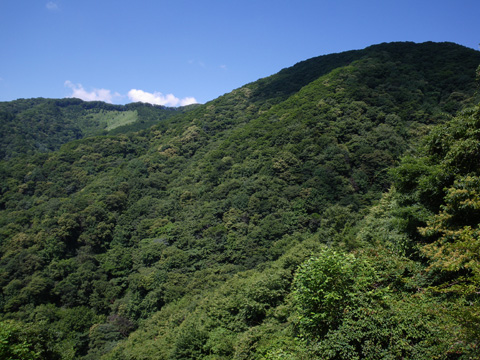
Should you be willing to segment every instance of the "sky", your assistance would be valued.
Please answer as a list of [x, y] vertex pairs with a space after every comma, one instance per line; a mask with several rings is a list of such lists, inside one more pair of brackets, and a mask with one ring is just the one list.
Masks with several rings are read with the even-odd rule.
[[248, 83], [273, 74], [300, 61], [322, 55], [363, 48], [375, 44], [395, 41], [434, 42], [453, 42], [478, 50], [480, 41], [480, 0], [474, 0], [190, 0], [0, 0], [0, 101], [39, 97], [50, 98], [77, 97], [87, 101], [96, 100], [119, 104], [139, 101], [168, 106], [180, 106], [192, 103], [205, 103]]

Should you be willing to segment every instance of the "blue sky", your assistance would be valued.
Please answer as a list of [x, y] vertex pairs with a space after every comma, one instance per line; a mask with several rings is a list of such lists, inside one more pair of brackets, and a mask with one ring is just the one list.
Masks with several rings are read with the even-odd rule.
[[0, 0], [0, 102], [33, 97], [60, 98], [74, 96], [89, 100], [99, 100], [116, 103], [139, 101], [175, 106], [196, 102], [204, 103], [245, 84], [275, 73], [300, 61], [316, 56], [366, 47], [373, 44], [395, 41], [450, 41], [479, 50], [480, 39], [480, 0], [399, 1], [381, 0], [169, 0]]

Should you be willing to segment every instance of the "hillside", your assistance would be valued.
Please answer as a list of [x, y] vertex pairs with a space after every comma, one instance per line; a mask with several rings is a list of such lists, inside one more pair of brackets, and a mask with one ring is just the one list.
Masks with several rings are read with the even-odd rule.
[[[42, 107], [61, 111], [61, 118], [42, 110], [46, 130], [60, 118], [76, 126], [89, 119], [98, 123], [81, 134], [91, 135], [130, 121], [130, 114], [147, 109], [155, 125], [137, 132], [125, 131], [117, 135], [92, 136], [72, 141], [75, 131], [65, 125], [51, 129], [61, 141], [44, 136], [51, 152], [41, 150], [32, 139], [29, 146], [15, 148], [22, 156], [5, 155], [0, 165], [0, 316], [5, 355], [14, 348], [29, 358], [62, 359], [178, 359], [380, 358], [469, 358], [478, 344], [475, 332], [468, 330], [476, 315], [467, 309], [461, 322], [449, 313], [433, 313], [428, 309], [440, 307], [447, 309], [468, 301], [477, 305], [475, 291], [443, 296], [425, 290], [459, 277], [467, 290], [469, 272], [459, 264], [458, 273], [425, 275], [430, 262], [424, 253], [435, 252], [435, 245], [421, 251], [420, 245], [437, 244], [438, 234], [427, 240], [415, 229], [427, 226], [445, 203], [444, 188], [453, 187], [457, 176], [473, 175], [477, 167], [457, 173], [453, 166], [439, 167], [451, 147], [468, 159], [477, 152], [476, 125], [454, 125], [476, 112], [456, 116], [462, 110], [478, 103], [474, 73], [480, 62], [480, 53], [451, 43], [392, 43], [306, 60], [271, 76], [246, 85], [204, 105], [182, 110], [158, 109], [138, 104], [104, 110], [76, 100], [42, 100], [28, 100], [2, 104], [4, 113], [17, 111], [18, 134], [34, 118], [23, 115]], [[455, 144], [470, 135], [463, 148]], [[475, 229], [476, 219], [463, 225]], [[435, 136], [423, 140], [433, 127]], [[392, 172], [406, 154], [401, 166]]]
[[125, 106], [108, 104], [100, 102], [85, 102], [79, 99], [21, 99], [10, 102], [0, 102], [0, 159], [6, 159], [27, 154], [31, 155], [37, 152], [45, 152], [58, 150], [62, 144], [90, 136], [125, 133], [148, 128], [175, 114], [182, 113], [193, 107], [173, 108], [168, 108], [139, 103], [133, 103]]

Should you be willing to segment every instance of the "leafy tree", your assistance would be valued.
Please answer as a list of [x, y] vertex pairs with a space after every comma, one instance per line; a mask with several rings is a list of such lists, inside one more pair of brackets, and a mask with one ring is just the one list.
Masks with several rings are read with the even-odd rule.
[[22, 359], [29, 360], [40, 359], [40, 354], [34, 351], [32, 344], [22, 331], [22, 324], [12, 321], [2, 321], [0, 324], [0, 358], [5, 359]]
[[411, 228], [418, 227], [412, 232], [420, 242], [419, 253], [426, 259], [428, 272], [432, 278], [431, 289], [434, 293], [447, 294], [455, 304], [438, 316], [450, 316], [456, 319], [461, 326], [461, 332], [467, 347], [478, 344], [478, 327], [480, 323], [478, 290], [480, 286], [479, 259], [478, 255], [480, 230], [479, 209], [480, 164], [477, 160], [480, 149], [480, 140], [477, 135], [480, 124], [480, 107], [477, 106], [464, 111], [445, 125], [436, 127], [427, 138], [419, 158], [407, 158], [394, 173], [399, 175], [395, 181], [399, 191], [400, 207], [397, 215], [404, 216], [407, 209], [416, 208], [416, 212], [410, 214], [408, 220]]
[[359, 259], [353, 254], [340, 253], [328, 248], [320, 253], [317, 258], [312, 258], [300, 266], [294, 280], [295, 291], [294, 296], [300, 316], [299, 321], [301, 326], [307, 333], [317, 337], [325, 336], [330, 330], [334, 330], [341, 326], [343, 315], [355, 308], [362, 292], [368, 292], [375, 282], [375, 273], [363, 259]]

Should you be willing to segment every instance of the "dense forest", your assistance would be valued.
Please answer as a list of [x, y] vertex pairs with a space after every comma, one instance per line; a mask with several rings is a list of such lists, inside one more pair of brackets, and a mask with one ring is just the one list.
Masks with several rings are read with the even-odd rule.
[[138, 104], [121, 106], [73, 99], [24, 99], [0, 104], [0, 359], [211, 359], [477, 359], [480, 355], [480, 100], [478, 89], [480, 53], [454, 43], [384, 43], [364, 49], [312, 58], [228, 93], [206, 104], [174, 109]]
[[161, 121], [173, 115], [187, 111], [195, 107], [195, 105], [177, 108], [172, 108], [140, 103], [133, 103], [123, 106], [94, 101], [86, 102], [74, 98], [60, 99], [38, 99], [21, 99], [9, 102], [0, 102], [0, 159], [5, 160], [19, 156], [32, 155], [39, 152], [46, 152], [58, 150], [62, 144], [90, 136], [111, 135], [142, 130], [161, 123]]

